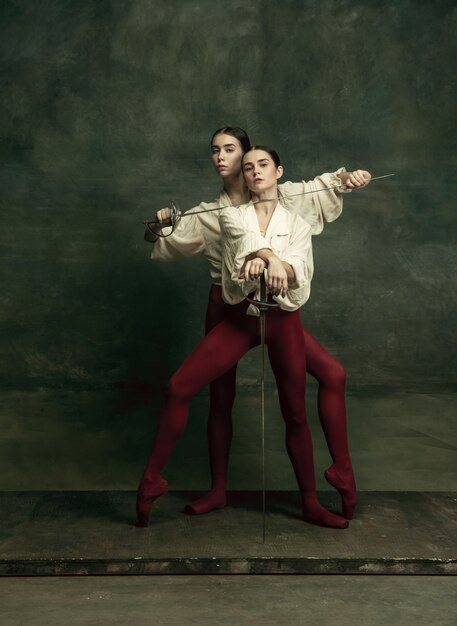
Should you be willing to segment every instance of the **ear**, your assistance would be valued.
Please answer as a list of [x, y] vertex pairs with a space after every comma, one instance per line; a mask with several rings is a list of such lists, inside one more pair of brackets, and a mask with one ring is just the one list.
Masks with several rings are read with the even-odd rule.
[[283, 168], [282, 166], [278, 166], [276, 172], [276, 178], [277, 180], [282, 177], [283, 173]]

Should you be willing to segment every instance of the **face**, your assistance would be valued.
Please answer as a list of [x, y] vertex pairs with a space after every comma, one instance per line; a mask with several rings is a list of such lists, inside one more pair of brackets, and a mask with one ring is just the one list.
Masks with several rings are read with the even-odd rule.
[[211, 145], [212, 159], [215, 168], [218, 174], [223, 178], [240, 174], [241, 170], [241, 160], [243, 155], [243, 151], [240, 142], [233, 136], [225, 134], [219, 134], [214, 137]]
[[253, 150], [246, 153], [243, 159], [242, 164], [243, 173], [248, 187], [255, 195], [268, 190], [276, 186], [278, 179], [282, 176], [283, 170], [282, 166], [277, 167], [271, 155], [267, 152], [263, 150]]

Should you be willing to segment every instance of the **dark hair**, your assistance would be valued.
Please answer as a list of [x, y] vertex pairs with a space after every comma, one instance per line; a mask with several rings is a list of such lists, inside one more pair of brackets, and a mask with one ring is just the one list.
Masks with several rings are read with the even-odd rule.
[[226, 134], [235, 137], [239, 141], [244, 153], [250, 148], [250, 140], [246, 132], [240, 127], [235, 127], [227, 126], [219, 129], [214, 132], [211, 139], [211, 144], [216, 136], [220, 134]]
[[249, 149], [245, 151], [243, 158], [244, 160], [244, 156], [249, 152], [255, 150], [262, 150], [268, 153], [272, 158], [277, 168], [281, 165], [281, 161], [279, 156], [277, 152], [273, 149], [267, 146], [261, 145], [256, 145], [254, 146], [250, 146]]

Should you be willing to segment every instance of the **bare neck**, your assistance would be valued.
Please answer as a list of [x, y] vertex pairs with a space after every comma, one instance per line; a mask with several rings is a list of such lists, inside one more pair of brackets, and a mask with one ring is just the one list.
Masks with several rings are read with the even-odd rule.
[[227, 178], [224, 182], [224, 189], [228, 195], [233, 205], [235, 206], [246, 203], [250, 200], [250, 194], [249, 190], [246, 185], [244, 178], [241, 173], [239, 176]]
[[271, 217], [275, 209], [278, 202], [278, 191], [276, 186], [263, 192], [257, 195], [253, 195], [252, 199], [254, 203], [255, 210], [258, 215], [269, 216]]

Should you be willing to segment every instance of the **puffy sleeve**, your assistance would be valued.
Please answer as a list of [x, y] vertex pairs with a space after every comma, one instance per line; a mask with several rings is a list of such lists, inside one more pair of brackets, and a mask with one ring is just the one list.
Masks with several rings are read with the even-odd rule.
[[[197, 215], [192, 215], [192, 211], [201, 208], [197, 207], [186, 213], [184, 219], [180, 219], [177, 224], [173, 233], [167, 237], [161, 237], [153, 243], [153, 248], [151, 254], [151, 259], [155, 260], [168, 261], [174, 260], [180, 257], [197, 255], [204, 252], [205, 248], [205, 240], [200, 221]], [[171, 231], [171, 226], [163, 229], [165, 235]]]
[[297, 183], [287, 182], [278, 186], [281, 204], [291, 212], [299, 214], [311, 227], [313, 236], [321, 233], [324, 227], [324, 223], [334, 221], [341, 215], [343, 206], [343, 194], [348, 192], [340, 189], [341, 181], [337, 174], [347, 171], [342, 167], [332, 173], [324, 173], [309, 181], [302, 181]]

